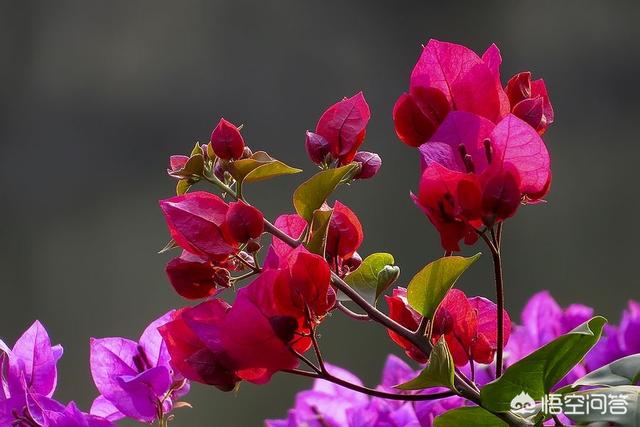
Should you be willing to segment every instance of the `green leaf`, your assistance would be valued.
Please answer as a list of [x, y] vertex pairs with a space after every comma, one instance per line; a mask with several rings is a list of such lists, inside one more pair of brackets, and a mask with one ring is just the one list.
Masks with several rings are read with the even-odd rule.
[[425, 317], [431, 319], [441, 301], [457, 280], [464, 272], [468, 268], [480, 257], [481, 252], [471, 257], [467, 258], [459, 256], [451, 256], [441, 258], [429, 264], [425, 267], [412, 278], [407, 288], [407, 297], [409, 305], [419, 313]]
[[[583, 409], [578, 410], [564, 411], [564, 415], [581, 425], [585, 425], [593, 423], [613, 423], [620, 426], [640, 426], [640, 387], [634, 386], [616, 386], [616, 387], [593, 389], [573, 393], [570, 395], [579, 395], [584, 396], [584, 401], [592, 402], [597, 399], [601, 401], [604, 399], [604, 406], [605, 410], [600, 411], [589, 408], [586, 403]], [[619, 413], [615, 410], [611, 411], [611, 399], [618, 399], [621, 395], [625, 396], [626, 405], [617, 407], [619, 409], [626, 408], [625, 413]], [[575, 402], [582, 404], [583, 400]], [[573, 414], [573, 412], [578, 412], [578, 414]]]
[[298, 173], [303, 170], [295, 168], [289, 166], [284, 163], [269, 156], [266, 152], [258, 151], [249, 158], [237, 160], [229, 163], [228, 169], [231, 175], [239, 182], [249, 183], [256, 182], [280, 176]]
[[434, 424], [435, 427], [456, 427], [467, 426], [471, 427], [475, 426], [490, 427], [507, 427], [508, 424], [486, 410], [480, 407], [463, 407], [448, 411], [436, 418]]
[[400, 267], [392, 265], [387, 265], [380, 271], [378, 275], [378, 279], [376, 295], [376, 300], [384, 293], [386, 289], [390, 286], [399, 278], [400, 274]]
[[357, 162], [337, 168], [324, 170], [319, 172], [303, 183], [295, 190], [293, 197], [293, 202], [296, 212], [308, 222], [311, 222], [313, 212], [321, 207], [328, 197], [345, 177], [349, 176], [353, 171], [359, 167]]
[[311, 229], [308, 242], [305, 245], [310, 252], [320, 255], [324, 258], [328, 228], [333, 210], [334, 209], [327, 209], [325, 210], [319, 209], [314, 212], [311, 224]]
[[509, 367], [500, 378], [486, 385], [481, 391], [481, 405], [491, 411], [498, 412], [509, 411], [511, 400], [520, 393], [525, 392], [535, 400], [539, 400], [573, 368], [597, 342], [602, 332], [606, 319], [598, 315], [567, 333], [557, 338]]
[[176, 194], [179, 196], [184, 194], [187, 193], [191, 186], [191, 183], [186, 179], [181, 179], [177, 182], [176, 189]]
[[612, 386], [635, 385], [640, 381], [640, 353], [634, 355], [626, 356], [611, 363], [595, 370], [573, 383], [570, 387], [575, 388], [582, 386]]
[[[354, 289], [370, 303], [374, 305], [378, 297], [384, 290], [380, 288], [386, 284], [380, 282], [388, 282], [390, 273], [385, 271], [385, 267], [389, 267], [397, 269], [396, 279], [399, 272], [399, 268], [394, 266], [394, 259], [392, 255], [388, 253], [375, 253], [366, 257], [358, 268], [346, 276], [344, 279], [347, 284]], [[344, 294], [340, 293], [339, 300], [350, 300]]]
[[454, 380], [454, 363], [443, 336], [441, 336], [437, 343], [433, 348], [426, 366], [417, 377], [405, 383], [395, 386], [395, 388], [402, 390], [421, 390], [432, 387], [446, 387], [455, 391]]

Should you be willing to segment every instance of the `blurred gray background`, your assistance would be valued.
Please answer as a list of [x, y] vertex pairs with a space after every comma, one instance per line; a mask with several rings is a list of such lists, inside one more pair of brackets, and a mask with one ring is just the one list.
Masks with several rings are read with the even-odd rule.
[[[393, 102], [404, 91], [421, 45], [431, 37], [462, 43], [481, 52], [494, 41], [503, 51], [503, 79], [525, 69], [546, 80], [558, 120], [545, 136], [553, 161], [554, 181], [548, 204], [523, 208], [505, 227], [507, 306], [515, 319], [529, 295], [542, 288], [550, 289], [563, 305], [580, 300], [616, 322], [626, 299], [640, 297], [637, 280], [638, 202], [640, 59], [640, 2], [572, 1], [433, 2], [419, 1], [231, 1], [58, 1], [54, 2], [4, 1], [0, 2], [0, 336], [11, 342], [37, 317], [46, 325], [55, 342], [64, 344], [57, 398], [74, 399], [86, 410], [95, 394], [88, 370], [88, 337], [137, 336], [148, 322], [168, 309], [187, 304], [173, 292], [163, 273], [168, 256], [156, 254], [168, 238], [157, 200], [173, 195], [174, 182], [164, 174], [169, 154], [186, 153], [196, 140], [205, 141], [221, 115], [244, 126], [246, 142], [312, 174], [314, 169], [304, 153], [304, 130], [312, 128], [323, 110], [338, 99], [363, 89], [373, 114], [364, 148], [381, 154], [385, 163], [378, 177], [340, 192], [339, 197], [359, 214], [367, 233], [361, 253], [393, 252], [406, 280], [427, 262], [442, 254], [435, 231], [407, 196], [418, 180], [418, 154], [395, 139], [391, 117]], [[278, 374], [268, 386], [242, 385], [237, 396], [195, 385], [189, 399], [195, 409], [178, 411], [175, 426], [257, 426], [266, 417], [281, 417], [308, 381]], [[351, 368], [371, 385], [376, 384], [386, 353], [397, 352], [380, 327], [348, 321], [337, 313], [320, 330], [328, 360]], [[290, 194], [304, 176], [294, 176], [252, 186], [247, 195], [270, 217], [292, 210]], [[485, 257], [459, 283], [469, 294], [493, 294], [489, 258]]]

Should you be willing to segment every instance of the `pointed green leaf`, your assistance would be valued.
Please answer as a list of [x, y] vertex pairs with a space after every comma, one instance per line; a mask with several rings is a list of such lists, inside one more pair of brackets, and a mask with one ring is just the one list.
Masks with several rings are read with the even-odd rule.
[[376, 300], [385, 292], [387, 288], [393, 284], [400, 276], [400, 267], [392, 265], [387, 265], [379, 272], [378, 276], [376, 294]]
[[[344, 279], [347, 284], [354, 289], [370, 303], [375, 304], [377, 298], [380, 294], [379, 289], [380, 280], [384, 282], [389, 280], [389, 273], [385, 273], [382, 278], [380, 276], [387, 266], [393, 268], [394, 260], [392, 255], [388, 253], [375, 253], [366, 257], [358, 268], [347, 275]], [[344, 294], [340, 293], [338, 297], [342, 301], [349, 300]], [[396, 279], [399, 272], [399, 268], [395, 267], [397, 270]]]
[[256, 182], [284, 175], [293, 174], [301, 172], [303, 170], [291, 167], [282, 162], [271, 157], [265, 151], [258, 151], [249, 158], [237, 160], [229, 163], [228, 168], [229, 173], [239, 182]]
[[[583, 403], [585, 407], [575, 410], [572, 406], [571, 411], [565, 411], [565, 415], [580, 425], [591, 425], [591, 423], [598, 423], [598, 425], [608, 425], [608, 423], [619, 426], [640, 426], [640, 387], [634, 386], [615, 386], [617, 387], [594, 389], [572, 393], [572, 395], [580, 395], [585, 397], [579, 400], [575, 398], [571, 399], [572, 403]], [[604, 410], [595, 410], [589, 407], [589, 403], [593, 404], [595, 399], [604, 403]], [[621, 396], [624, 396], [624, 400], [627, 404], [616, 406], [616, 410], [612, 410], [611, 400], [621, 401]]]
[[597, 342], [601, 335], [606, 319], [597, 316], [559, 337], [507, 368], [500, 378], [486, 385], [481, 391], [481, 398], [482, 406], [492, 411], [501, 412], [510, 410], [510, 401], [520, 393], [525, 392], [535, 400], [539, 400], [573, 368]]
[[402, 390], [421, 390], [432, 387], [446, 387], [455, 390], [454, 381], [454, 362], [443, 337], [440, 338], [430, 354], [429, 360], [426, 366], [416, 378], [405, 383], [395, 386], [395, 388]]
[[184, 194], [187, 193], [191, 186], [191, 183], [186, 179], [181, 179], [177, 182], [176, 189], [176, 194], [179, 196]]
[[293, 197], [293, 202], [296, 212], [308, 222], [312, 219], [313, 212], [321, 207], [328, 197], [335, 189], [341, 181], [359, 167], [357, 162], [337, 168], [324, 170], [319, 172], [303, 183], [295, 190]]
[[508, 424], [496, 416], [481, 407], [463, 407], [448, 411], [437, 417], [434, 422], [434, 427], [459, 427], [463, 426], [474, 427], [508, 427]]
[[320, 255], [324, 258], [328, 228], [333, 209], [327, 209], [325, 210], [319, 209], [314, 212], [311, 224], [311, 229], [308, 242], [305, 245], [310, 252]]
[[575, 388], [581, 386], [612, 386], [635, 385], [640, 381], [640, 353], [624, 357], [591, 372], [575, 382], [570, 387]]
[[203, 155], [203, 152], [199, 142], [196, 142], [191, 152], [190, 156], [199, 155]]
[[464, 272], [468, 268], [480, 257], [481, 252], [471, 257], [467, 258], [459, 256], [450, 256], [441, 258], [429, 264], [425, 267], [412, 278], [407, 288], [407, 297], [409, 305], [419, 313], [425, 317], [432, 318], [438, 306], [446, 294]]

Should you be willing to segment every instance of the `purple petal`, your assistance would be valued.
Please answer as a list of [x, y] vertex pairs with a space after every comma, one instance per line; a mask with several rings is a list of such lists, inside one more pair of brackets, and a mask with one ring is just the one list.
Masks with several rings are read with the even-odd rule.
[[526, 328], [535, 348], [537, 348], [549, 342], [561, 334], [562, 326], [560, 322], [562, 317], [562, 311], [560, 307], [547, 291], [543, 291], [534, 295], [529, 301], [525, 307], [522, 314], [522, 320], [523, 324]]
[[573, 304], [566, 308], [563, 314], [561, 322], [562, 324], [562, 334], [566, 333], [572, 330], [576, 327], [587, 321], [593, 317], [594, 313], [593, 308], [580, 304]]
[[405, 361], [394, 355], [389, 355], [385, 363], [380, 384], [385, 387], [392, 387], [414, 378], [416, 373]]
[[640, 303], [633, 301], [629, 301], [629, 308], [623, 312], [621, 323], [620, 322], [619, 335], [620, 345], [623, 352], [627, 355], [638, 353], [640, 353]]
[[122, 390], [116, 378], [122, 376], [135, 376], [139, 373], [135, 368], [134, 357], [138, 357], [138, 344], [128, 339], [120, 338], [104, 338], [102, 339], [91, 339], [90, 346], [90, 361], [92, 377], [96, 386], [100, 393], [113, 402], [112, 396]]
[[110, 421], [116, 421], [121, 419], [125, 417], [111, 402], [104, 397], [105, 396], [100, 395], [94, 400], [90, 410], [90, 414], [106, 419]]
[[168, 368], [163, 366], [158, 366], [135, 376], [126, 376], [118, 377], [117, 381], [121, 389], [110, 398], [116, 408], [126, 416], [142, 422], [151, 422], [156, 419], [158, 402], [168, 390], [172, 383], [170, 373]]
[[[362, 404], [368, 403], [368, 397], [362, 394], [335, 384], [322, 380], [315, 380], [312, 391], [326, 394], [326, 395], [339, 397], [345, 400], [350, 400], [355, 403]], [[352, 373], [346, 370], [330, 364], [326, 364], [327, 370], [333, 375], [339, 378], [358, 385], [362, 385], [362, 381]]]
[[171, 310], [159, 318], [154, 321], [145, 329], [140, 338], [139, 343], [152, 367], [159, 366], [169, 366], [170, 357], [165, 344], [157, 329], [172, 320], [171, 317], [175, 310]]
[[20, 372], [24, 373], [25, 379], [28, 387], [34, 392], [46, 396], [52, 396], [57, 380], [56, 360], [61, 356], [62, 349], [58, 346], [54, 352], [48, 335], [42, 324], [37, 320], [16, 342], [12, 350], [13, 358], [10, 358], [10, 363], [13, 367], [10, 374], [14, 377], [19, 377]]

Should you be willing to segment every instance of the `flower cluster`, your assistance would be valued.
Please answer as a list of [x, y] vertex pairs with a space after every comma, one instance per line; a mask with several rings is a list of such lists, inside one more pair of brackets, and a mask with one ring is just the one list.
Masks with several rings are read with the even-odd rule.
[[477, 233], [483, 225], [489, 228], [513, 215], [521, 202], [534, 203], [541, 200], [547, 193], [551, 182], [550, 159], [545, 145], [540, 136], [553, 121], [553, 112], [544, 82], [540, 79], [532, 82], [530, 73], [521, 73], [511, 79], [505, 88], [501, 86], [499, 69], [502, 60], [498, 48], [493, 44], [481, 57], [464, 46], [432, 40], [425, 47], [411, 75], [409, 92], [399, 98], [394, 108], [395, 131], [402, 142], [414, 147], [419, 147], [423, 171], [418, 192], [414, 199], [440, 233], [443, 248], [450, 251], [459, 251], [459, 240], [472, 245], [477, 239]]
[[52, 346], [47, 332], [40, 322], [36, 321], [15, 343], [11, 349], [0, 339], [0, 425], [5, 426], [30, 427], [67, 427], [71, 426], [86, 427], [109, 427], [113, 425], [108, 419], [80, 411], [74, 402], [64, 405], [52, 398], [57, 384], [57, 362], [62, 357], [63, 349], [60, 345]]

